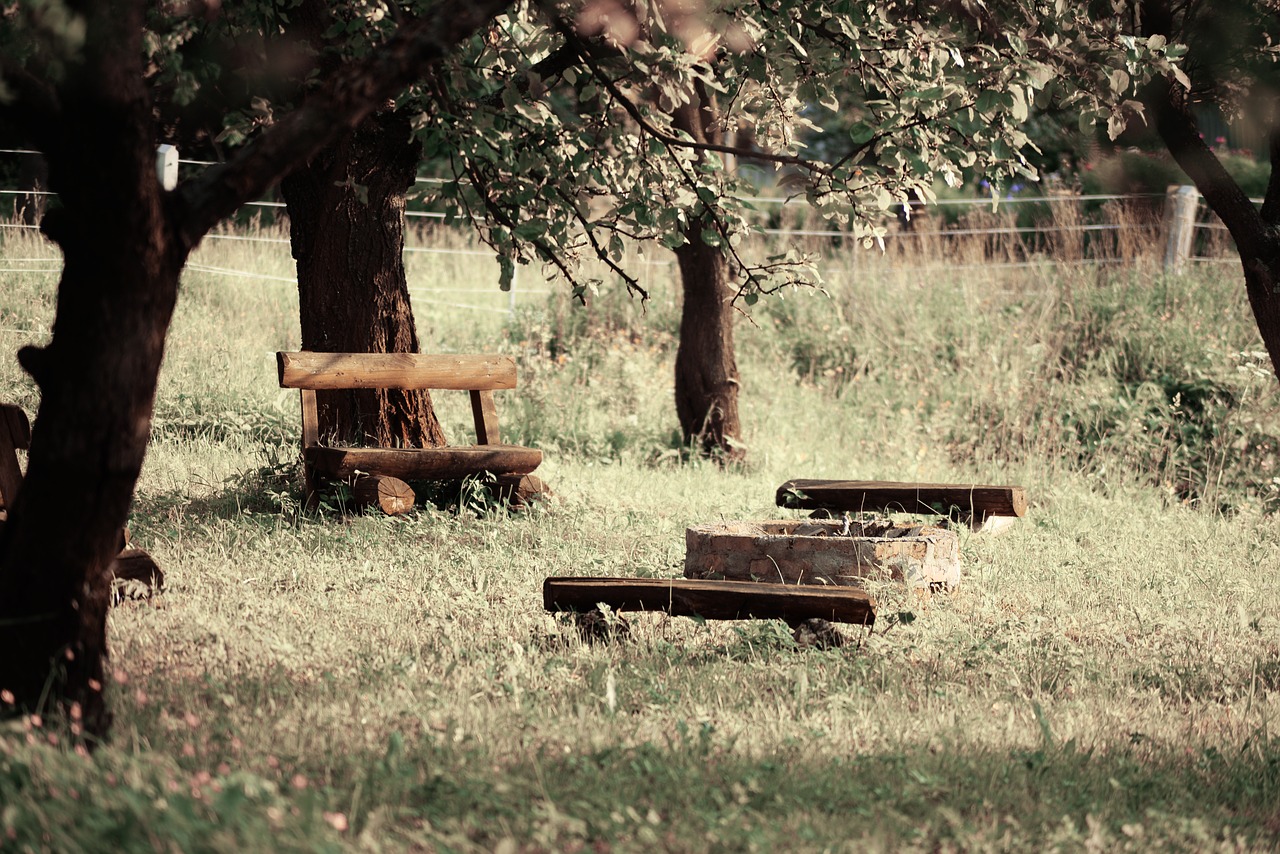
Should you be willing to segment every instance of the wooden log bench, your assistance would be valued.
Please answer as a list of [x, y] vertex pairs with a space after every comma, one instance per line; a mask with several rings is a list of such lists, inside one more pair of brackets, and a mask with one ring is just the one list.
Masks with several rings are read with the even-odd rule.
[[[502, 443], [493, 391], [516, 388], [516, 367], [513, 357], [497, 355], [449, 355], [324, 353], [303, 351], [276, 353], [280, 387], [300, 389], [302, 414], [302, 447], [307, 505], [314, 506], [324, 479], [354, 480], [353, 491], [391, 513], [411, 508], [415, 496], [404, 480], [459, 480], [486, 472], [496, 475], [501, 496], [517, 505], [545, 491], [541, 482], [530, 474], [542, 463], [541, 450]], [[334, 389], [393, 389], [417, 390], [456, 390], [469, 392], [477, 441], [475, 445], [420, 448], [339, 447], [323, 444], [319, 433], [316, 391]]]
[[884, 511], [947, 516], [968, 523], [975, 533], [994, 534], [1006, 529], [1017, 519], [1027, 514], [1027, 500], [1024, 487], [974, 484], [945, 484], [878, 481], [791, 479], [781, 485], [776, 492], [776, 502], [779, 507], [840, 512], [877, 512]]
[[[24, 477], [16, 451], [30, 449], [31, 430], [28, 418], [21, 406], [0, 403], [0, 530], [7, 522], [8, 510], [15, 502]], [[126, 598], [146, 597], [164, 588], [164, 573], [147, 551], [130, 547], [128, 527], [120, 531], [120, 551], [112, 566], [115, 582], [112, 601], [118, 602]]]
[[543, 589], [544, 609], [554, 612], [591, 612], [603, 604], [616, 611], [660, 611], [676, 616], [688, 616], [711, 620], [780, 619], [795, 627], [811, 619], [871, 626], [875, 619], [875, 601], [869, 594], [859, 588], [781, 585], [714, 580], [579, 577], [550, 577], [545, 579]]

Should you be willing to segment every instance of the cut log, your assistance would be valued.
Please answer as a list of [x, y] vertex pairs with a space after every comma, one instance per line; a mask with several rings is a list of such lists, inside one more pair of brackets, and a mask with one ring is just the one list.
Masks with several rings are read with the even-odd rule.
[[306, 461], [319, 472], [332, 478], [345, 478], [361, 473], [373, 472], [407, 480], [443, 480], [460, 479], [485, 471], [501, 474], [523, 475], [532, 472], [543, 461], [540, 450], [511, 445], [476, 445], [470, 446], [412, 449], [309, 447], [304, 450]]
[[538, 500], [546, 499], [552, 493], [541, 479], [533, 475], [498, 476], [496, 487], [499, 499], [513, 508], [521, 508], [526, 507]]
[[355, 478], [351, 486], [353, 500], [360, 506], [376, 506], [388, 515], [401, 515], [413, 509], [416, 498], [415, 493], [409, 485], [399, 478], [383, 475], [363, 475]]
[[864, 591], [852, 588], [796, 587], [746, 582], [671, 579], [552, 577], [543, 582], [544, 607], [549, 611], [590, 611], [603, 604], [616, 611], [661, 611], [674, 615], [720, 620], [754, 619], [781, 619], [794, 626], [812, 618], [870, 626], [875, 620], [875, 601]]
[[781, 485], [777, 490], [776, 501], [778, 506], [796, 509], [820, 509], [851, 512], [874, 511], [891, 511], [950, 516], [953, 510], [981, 521], [989, 516], [1026, 516], [1027, 500], [1024, 487], [969, 484], [946, 484], [867, 481], [792, 479]]

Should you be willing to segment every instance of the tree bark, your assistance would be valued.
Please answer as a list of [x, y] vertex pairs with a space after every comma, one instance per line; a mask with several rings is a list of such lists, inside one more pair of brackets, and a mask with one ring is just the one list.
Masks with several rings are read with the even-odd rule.
[[[745, 458], [745, 447], [740, 440], [741, 430], [738, 405], [740, 382], [735, 356], [734, 321], [729, 260], [720, 248], [703, 242], [703, 230], [710, 227], [709, 218], [696, 218], [684, 232], [686, 243], [675, 250], [680, 273], [683, 298], [680, 335], [675, 367], [675, 395], [677, 412], [685, 444], [696, 444], [702, 453], [730, 463]], [[678, 108], [673, 115], [674, 126], [690, 134], [698, 142], [718, 144], [724, 133], [715, 123], [713, 100], [699, 86], [691, 103]]]
[[[413, 187], [421, 146], [413, 139], [408, 117], [398, 112], [381, 112], [369, 117], [353, 132], [343, 136], [281, 182], [290, 220], [292, 253], [297, 263], [302, 349], [322, 352], [411, 353], [419, 350], [403, 261], [405, 194]], [[431, 447], [446, 444], [428, 391], [390, 390], [319, 391], [317, 395], [320, 435], [328, 443], [403, 447]]]

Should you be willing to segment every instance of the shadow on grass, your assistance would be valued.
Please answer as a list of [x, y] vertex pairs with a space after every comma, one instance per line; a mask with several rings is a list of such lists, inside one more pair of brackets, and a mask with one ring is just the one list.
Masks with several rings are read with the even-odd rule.
[[[453, 830], [482, 845], [496, 843], [506, 833], [563, 850], [602, 844], [627, 848], [762, 850], [899, 848], [1026, 850], [1045, 847], [1201, 850], [1228, 842], [1270, 851], [1280, 839], [1280, 754], [1269, 741], [1227, 756], [1211, 748], [1191, 754], [1140, 753], [1127, 747], [1097, 753], [1071, 744], [1012, 752], [966, 747], [859, 755], [852, 744], [847, 759], [814, 758], [812, 749], [791, 748], [752, 759], [720, 750], [711, 732], [674, 732], [666, 745], [644, 744], [562, 756], [532, 756], [495, 774], [439, 774], [404, 789], [400, 806], [438, 828]], [[384, 782], [398, 768], [393, 749], [377, 763]], [[419, 774], [422, 764], [405, 760], [405, 773]]]

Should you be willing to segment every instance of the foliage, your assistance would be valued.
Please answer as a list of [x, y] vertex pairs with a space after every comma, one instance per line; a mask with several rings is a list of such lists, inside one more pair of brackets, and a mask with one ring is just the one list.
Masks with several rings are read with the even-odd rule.
[[[1138, 150], [1120, 150], [1084, 164], [1080, 177], [1082, 191], [1088, 194], [1163, 195], [1169, 186], [1190, 184], [1192, 182], [1167, 153]], [[1258, 161], [1248, 153], [1219, 150], [1218, 157], [1226, 171], [1245, 194], [1253, 198], [1262, 198], [1265, 194], [1271, 170], [1269, 165]]]
[[[1016, 0], [923, 9], [915, 3], [841, 4], [795, 0], [702, 4], [539, 1], [518, 5], [396, 101], [398, 108], [415, 112], [426, 158], [443, 169], [436, 200], [455, 218], [473, 221], [499, 256], [501, 285], [508, 287], [516, 264], [541, 263], [572, 282], [579, 299], [600, 287], [601, 279], [581, 272], [583, 258], [599, 261], [638, 294], [646, 291], [624, 254], [634, 240], [678, 246], [692, 222], [708, 222], [700, 238], [732, 256], [746, 301], [795, 281], [815, 281], [815, 268], [799, 253], [747, 257], [738, 248], [757, 225], [741, 195], [748, 187], [744, 175], [775, 180], [871, 246], [883, 233], [886, 212], [913, 197], [931, 201], [937, 185], [956, 186], [970, 174], [1001, 184], [1035, 179], [1025, 126], [1035, 113], [1051, 103], [1118, 132], [1141, 106], [1131, 97], [1147, 74], [1183, 75], [1175, 66], [1182, 49], [1162, 38], [1139, 39], [1126, 31], [1127, 15]], [[303, 4], [298, 8], [252, 3], [219, 8], [207, 21], [157, 10], [151, 27], [155, 81], [177, 104], [216, 89], [225, 109], [221, 140], [230, 145], [246, 139], [299, 99], [317, 65], [365, 56], [429, 3], [409, 4], [392, 15], [380, 4]], [[672, 124], [676, 107], [710, 97], [727, 145], [699, 145]]]
[[[1036, 178], [1023, 153], [1028, 141], [1022, 127], [1036, 103], [1056, 96], [1086, 116], [1105, 115], [1114, 127], [1124, 126], [1124, 112], [1096, 93], [1120, 99], [1147, 73], [1181, 74], [1171, 64], [1181, 51], [1163, 40], [1123, 37], [1118, 20], [1059, 7], [1048, 27], [1032, 4], [1005, 3], [987, 12], [974, 8], [922, 12], [916, 4], [717, 3], [701, 21], [657, 4], [621, 10], [592, 30], [594, 4], [587, 4], [574, 30], [569, 8], [538, 3], [542, 15], [507, 20], [451, 63], [438, 80], [436, 109], [423, 118], [427, 154], [449, 157], [452, 169], [439, 197], [454, 215], [479, 220], [484, 239], [498, 251], [506, 283], [515, 264], [541, 260], [576, 280], [569, 262], [594, 254], [639, 293], [645, 290], [622, 266], [627, 240], [650, 239], [671, 247], [681, 244], [689, 224], [709, 217], [703, 240], [734, 258], [746, 302], [793, 282], [813, 279], [813, 268], [796, 252], [750, 259], [737, 250], [752, 225], [741, 175], [725, 165], [729, 156], [777, 170], [791, 193], [803, 195], [824, 217], [849, 226], [869, 246], [883, 234], [885, 212], [913, 196], [933, 200], [935, 183], [958, 184], [968, 169], [997, 182]], [[674, 129], [671, 112], [701, 92], [715, 92], [716, 122], [753, 144], [706, 149]], [[833, 140], [800, 135], [834, 114]], [[578, 282], [577, 294], [598, 283]]]

